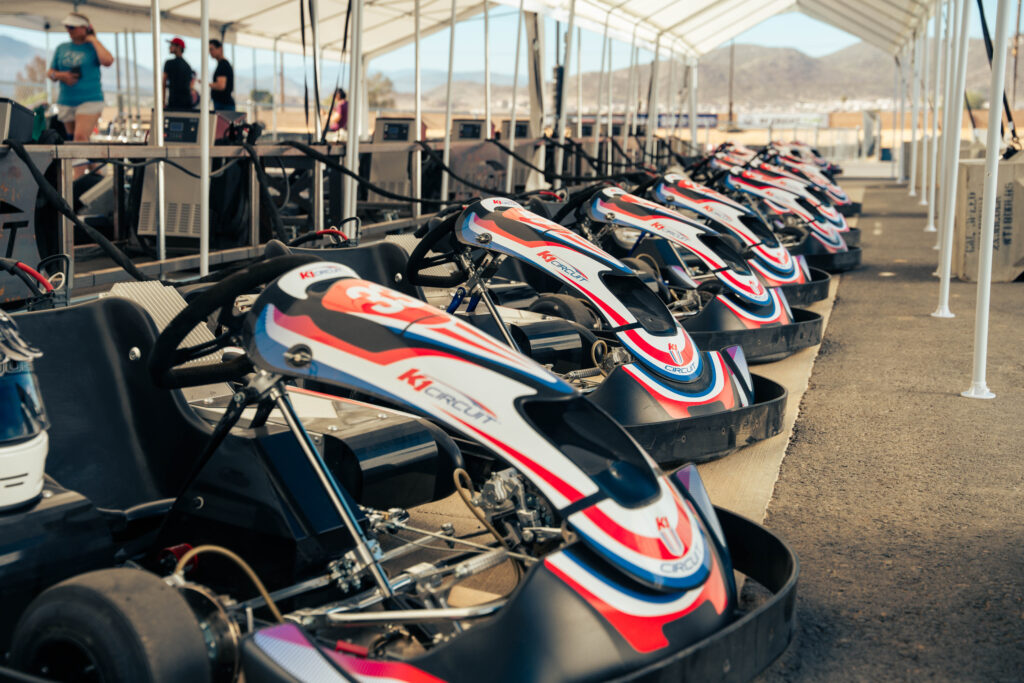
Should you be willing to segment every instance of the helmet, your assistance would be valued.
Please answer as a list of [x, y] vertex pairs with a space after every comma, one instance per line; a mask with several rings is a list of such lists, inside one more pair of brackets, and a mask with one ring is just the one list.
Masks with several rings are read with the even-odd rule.
[[6, 314], [0, 312], [0, 511], [34, 501], [42, 492], [46, 456], [48, 451], [48, 420], [31, 362], [43, 354], [22, 340], [15, 324]]

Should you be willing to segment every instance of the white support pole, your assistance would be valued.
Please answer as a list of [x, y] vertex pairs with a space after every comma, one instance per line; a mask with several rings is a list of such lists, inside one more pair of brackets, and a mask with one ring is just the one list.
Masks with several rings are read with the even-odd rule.
[[272, 140], [276, 142], [278, 139], [278, 110], [283, 104], [283, 91], [280, 86], [282, 81], [278, 72], [282, 70], [279, 66], [278, 38], [274, 38], [272, 49], [273, 63], [273, 76], [271, 116]]
[[899, 158], [898, 167], [899, 171], [898, 176], [898, 182], [903, 183], [907, 181], [904, 144], [904, 132], [906, 108], [907, 81], [906, 77], [908, 56], [905, 45], [899, 59], [900, 59], [898, 123], [898, 154]]
[[922, 86], [922, 119], [921, 142], [921, 163], [920, 186], [919, 190], [920, 196], [919, 205], [924, 206], [928, 204], [927, 198], [928, 176], [928, 154], [929, 140], [927, 134], [929, 118], [930, 64], [928, 42], [927, 19], [923, 24], [922, 49], [924, 57], [923, 62], [923, 73], [921, 78]]
[[118, 112], [117, 117], [118, 120], [123, 120], [124, 114], [124, 99], [123, 95], [121, 74], [123, 69], [123, 64], [120, 47], [121, 41], [121, 34], [115, 31], [113, 35], [114, 43], [115, 72], [116, 80], [116, 100]]
[[991, 104], [987, 128], [984, 190], [982, 208], [982, 233], [979, 249], [979, 269], [975, 318], [973, 367], [971, 388], [961, 393], [964, 397], [987, 399], [995, 398], [995, 394], [988, 389], [986, 381], [988, 332], [996, 198], [998, 190], [998, 168], [1001, 142], [1000, 137], [1001, 117], [996, 113], [1004, 95], [1007, 47], [1009, 39], [1011, 0], [999, 0], [995, 29], [992, 70], [989, 99]]
[[[956, 49], [959, 44], [957, 36], [957, 23], [960, 12], [960, 3], [964, 0], [948, 0], [944, 31], [943, 88], [943, 117], [941, 133], [942, 141], [939, 150], [941, 160], [937, 168], [944, 179], [939, 185], [936, 212], [937, 228], [943, 219], [943, 213], [946, 202], [945, 168], [949, 157], [949, 136], [954, 135], [959, 136], [959, 125], [954, 126], [953, 120], [954, 112], [960, 109], [951, 103], [951, 93], [953, 82], [952, 74], [956, 63]], [[941, 249], [941, 235], [937, 234], [933, 250]], [[938, 266], [934, 274], [938, 276]]]
[[[311, 0], [309, 16], [313, 49], [313, 67], [314, 93], [321, 93], [322, 77], [322, 56], [319, 21], [320, 14], [319, 0]], [[312, 207], [313, 213], [313, 230], [319, 232], [325, 228], [324, 179], [324, 165], [319, 162], [314, 162], [313, 167]], [[321, 102], [317, 100], [314, 104], [314, 119], [316, 127], [316, 137], [319, 142], [324, 129], [321, 112]], [[355, 139], [347, 142], [348, 146], [358, 146], [358, 134]], [[356, 232], [354, 242], [358, 243], [358, 232]], [[355, 168], [358, 172], [358, 153]]]
[[582, 71], [581, 46], [582, 42], [581, 37], [581, 28], [576, 28], [576, 83], [577, 87], [576, 100], [576, 115], [575, 136], [577, 140], [581, 140], [583, 133], [583, 123], [582, 118], [583, 114], [582, 97]]
[[[515, 49], [513, 82], [512, 86], [510, 119], [510, 128], [508, 142], [509, 149], [515, 150], [517, 114], [517, 102], [519, 69], [521, 50], [521, 43], [524, 19], [523, 14], [524, 0], [520, 0], [517, 18], [517, 25]], [[505, 194], [512, 194], [515, 158], [508, 157], [505, 184]]]
[[484, 32], [484, 92], [485, 106], [485, 138], [490, 140], [493, 136], [492, 129], [491, 75], [490, 69], [489, 12], [489, 1], [485, 0], [483, 10]]
[[251, 103], [251, 112], [250, 121], [255, 123], [258, 116], [258, 111], [256, 99], [256, 93], [258, 81], [257, 74], [256, 53], [254, 48], [250, 48], [251, 58], [251, 76], [252, 84], [248, 98]]
[[[690, 71], [689, 88], [689, 119], [691, 142], [696, 145], [697, 141], [698, 95], [698, 62], [695, 58], [689, 67]], [[706, 140], [709, 135], [709, 131], [706, 131]]]
[[[449, 30], [450, 34], [446, 94], [446, 111], [443, 150], [443, 162], [447, 167], [450, 163], [451, 132], [452, 122], [452, 95], [456, 15], [457, 0], [452, 0], [450, 13]], [[441, 201], [447, 202], [449, 193], [449, 176], [446, 171], [442, 171], [440, 195]]]
[[651, 87], [647, 107], [647, 120], [645, 142], [645, 150], [647, 158], [653, 162], [654, 146], [654, 134], [658, 124], [659, 67], [660, 61], [660, 45], [662, 33], [659, 33], [656, 38], [654, 54], [651, 70]]
[[[360, 99], [363, 95], [364, 86], [360, 66], [362, 58], [362, 34], [363, 0], [353, 0], [350, 28], [349, 77], [348, 100], [350, 104], [348, 108], [347, 137], [345, 149], [345, 168], [358, 172], [360, 124], [361, 114]], [[357, 185], [354, 179], [346, 177], [344, 194], [345, 210], [345, 218], [355, 217], [357, 213]]]
[[899, 69], [896, 61], [893, 62], [893, 93], [891, 119], [891, 172], [890, 176], [892, 180], [897, 180], [898, 155], [896, 134], [897, 128], [898, 111], [899, 83]]
[[934, 68], [932, 88], [933, 98], [930, 163], [928, 193], [928, 215], [925, 232], [936, 232], [935, 221], [936, 209], [935, 205], [936, 199], [938, 160], [938, 122], [939, 116], [941, 79], [947, 50], [939, 48], [942, 44], [942, 20], [944, 1], [940, 1], [936, 8], [933, 23], [933, 56]]
[[957, 51], [957, 62], [954, 85], [949, 102], [955, 129], [950, 131], [945, 172], [945, 183], [947, 187], [943, 214], [939, 273], [940, 277], [940, 289], [938, 308], [931, 314], [935, 317], [948, 318], [955, 317], [949, 308], [949, 296], [956, 189], [960, 154], [960, 133], [962, 118], [962, 108], [958, 105], [963, 99], [965, 90], [966, 72], [969, 43], [969, 24], [972, 0], [960, 0], [962, 4], [958, 37], [960, 44]]
[[[421, 0], [414, 0], [414, 140], [418, 142], [422, 141], [422, 101], [421, 78]], [[422, 149], [417, 145], [413, 150], [413, 170], [412, 174], [413, 196], [418, 199], [422, 196]], [[418, 202], [413, 204], [412, 212], [414, 217], [419, 217], [422, 212], [422, 205]]]
[[[161, 52], [161, 23], [160, 0], [151, 0], [150, 7], [151, 12], [152, 56], [154, 67], [152, 71], [153, 77], [153, 112], [150, 124], [150, 144], [159, 147], [164, 147], [163, 92], [162, 70], [159, 68]], [[157, 195], [157, 251], [159, 260], [166, 260], [165, 207], [165, 175], [163, 163], [156, 163]]]
[[[53, 56], [50, 47], [50, 25], [49, 21], [45, 21], [43, 26], [44, 32], [45, 63], [47, 66], [51, 64]], [[54, 81], [46, 77], [45, 82], [45, 91], [47, 100], [47, 104], [51, 106], [55, 104], [55, 99], [53, 93]]]
[[635, 134], [635, 119], [633, 113], [636, 86], [635, 84], [637, 64], [636, 26], [634, 26], [630, 55], [630, 67], [628, 85], [626, 96], [626, 103], [624, 124], [622, 128], [622, 146], [624, 151], [628, 149], [627, 144], [628, 138]]
[[141, 105], [140, 82], [140, 72], [137, 47], [137, 33], [132, 31], [132, 53], [133, 71], [134, 93], [135, 107], [134, 118], [137, 126], [141, 124]]
[[[210, 115], [211, 101], [209, 60], [204, 49], [201, 62], [199, 85], [200, 91], [200, 109], [198, 139], [200, 150], [200, 222], [199, 273], [201, 277], [209, 274], [210, 218], [210, 202], [211, 142]], [[200, 45], [205, 48], [209, 43], [209, 0], [200, 0]]]
[[[576, 0], [570, 0], [570, 10], [568, 27], [565, 36], [565, 46], [562, 77], [560, 88], [560, 100], [562, 105], [557, 124], [558, 146], [555, 151], [554, 159], [555, 167], [553, 171], [559, 177], [564, 174], [563, 162], [564, 158], [564, 146], [566, 135], [566, 112], [567, 108], [566, 99], [567, 81], [571, 66], [572, 38], [575, 27], [575, 16]], [[556, 189], [561, 187], [563, 183], [560, 179], [556, 179], [554, 186]]]
[[[605, 86], [605, 73], [609, 44], [609, 23], [611, 11], [606, 14], [606, 19], [602, 43], [601, 62], [597, 103], [595, 110], [596, 114], [595, 122], [592, 128], [592, 146], [596, 152], [602, 123], [602, 104], [604, 100]], [[611, 114], [609, 109], [608, 115], [610, 120]]]
[[605, 91], [607, 115], [606, 124], [606, 133], [607, 141], [605, 147], [606, 152], [605, 157], [608, 164], [607, 173], [612, 171], [611, 163], [613, 159], [612, 147], [613, 131], [613, 90], [612, 73], [613, 39], [609, 36], [608, 43], [608, 52], [607, 69], [605, 73], [606, 85]]
[[[670, 49], [669, 56], [669, 66], [668, 91], [666, 94], [666, 112], [669, 117], [674, 117], [673, 97], [675, 93], [676, 81], [676, 63], [674, 51]], [[671, 120], [672, 131], [668, 136], [671, 141], [674, 136], [675, 121]]]
[[912, 43], [911, 74], [912, 91], [911, 108], [911, 137], [909, 182], [908, 195], [912, 197], [916, 196], [918, 156], [918, 123], [920, 99], [920, 80], [919, 76], [920, 54], [920, 36], [916, 34]]

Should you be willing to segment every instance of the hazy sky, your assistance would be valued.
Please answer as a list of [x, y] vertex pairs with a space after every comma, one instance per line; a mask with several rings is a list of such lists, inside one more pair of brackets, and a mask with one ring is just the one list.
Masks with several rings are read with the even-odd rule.
[[[773, 17], [737, 37], [735, 42], [781, 47], [793, 47], [813, 56], [821, 56], [858, 42], [857, 38], [843, 31], [798, 13], [792, 12]], [[517, 12], [512, 8], [501, 7], [491, 10], [491, 36], [508, 36], [507, 40], [491, 40], [490, 58], [492, 73], [512, 74], [513, 68]], [[456, 28], [456, 48], [455, 61], [457, 70], [483, 70], [482, 16], [461, 22]], [[424, 69], [447, 70], [448, 32], [442, 31], [423, 39], [421, 49]], [[371, 70], [389, 71], [413, 67], [413, 50], [411, 45], [375, 59], [370, 65]], [[602, 36], [583, 30], [581, 43], [582, 59], [585, 70], [596, 70], [600, 67]], [[0, 33], [42, 47], [45, 41], [41, 32], [0, 26]], [[253, 51], [239, 46], [235, 52], [235, 70], [248, 77], [252, 71]], [[614, 69], [629, 65], [629, 45], [613, 40], [612, 62]], [[140, 65], [150, 66], [151, 44], [148, 34], [138, 34], [137, 45]], [[198, 71], [199, 40], [186, 37], [186, 57]], [[552, 64], [554, 41], [554, 22], [549, 20], [547, 24], [546, 62]], [[260, 73], [271, 63], [271, 54], [259, 50], [255, 56]], [[324, 70], [325, 87], [336, 79], [337, 67], [326, 63]], [[984, 0], [990, 25], [995, 20], [996, 0]], [[972, 14], [972, 34], [980, 38], [980, 23], [976, 10]], [[288, 54], [286, 63], [289, 67], [301, 65], [301, 57]], [[109, 34], [104, 35], [98, 26], [105, 43], [114, 51]], [[52, 46], [62, 41], [62, 36], [51, 34]], [[650, 61], [650, 54], [645, 51], [641, 53], [641, 61]], [[525, 66], [525, 55], [521, 59], [521, 74]]]

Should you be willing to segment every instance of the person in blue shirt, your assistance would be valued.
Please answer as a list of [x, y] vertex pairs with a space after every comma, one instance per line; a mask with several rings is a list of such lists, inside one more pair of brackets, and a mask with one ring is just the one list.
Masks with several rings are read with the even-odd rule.
[[76, 142], [87, 142], [103, 109], [103, 94], [101, 84], [100, 67], [110, 67], [115, 59], [98, 39], [88, 19], [80, 13], [71, 13], [62, 21], [71, 42], [61, 44], [56, 48], [48, 75], [50, 79], [60, 83], [57, 105], [57, 117]]

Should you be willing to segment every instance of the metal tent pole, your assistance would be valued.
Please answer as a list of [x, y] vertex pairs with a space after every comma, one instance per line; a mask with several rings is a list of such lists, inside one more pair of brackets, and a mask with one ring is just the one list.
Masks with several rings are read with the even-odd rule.
[[934, 41], [933, 46], [933, 55], [934, 69], [932, 89], [933, 95], [933, 107], [932, 111], [931, 144], [928, 196], [928, 216], [925, 232], [936, 232], [935, 223], [935, 210], [938, 164], [938, 123], [940, 108], [940, 93], [943, 65], [946, 55], [946, 50], [940, 48], [942, 42], [941, 23], [945, 2], [940, 1], [936, 8], [933, 24]]
[[669, 140], [675, 135], [675, 127], [673, 99], [675, 94], [676, 80], [676, 63], [674, 51], [670, 48], [668, 57], [669, 61], [668, 91], [666, 94], [666, 114], [668, 115], [672, 131], [669, 135]]
[[[45, 61], [46, 65], [50, 65], [53, 57], [50, 47], [50, 25], [49, 21], [44, 21], [43, 29], [44, 31], [44, 37]], [[46, 77], [45, 82], [45, 91], [48, 105], [55, 105], [55, 100], [53, 94], [54, 81]]]
[[[359, 66], [362, 59], [362, 34], [363, 0], [353, 0], [350, 28], [349, 79], [348, 100], [350, 104], [348, 108], [347, 137], [345, 148], [345, 167], [358, 173], [360, 124], [361, 114], [360, 99], [363, 95], [364, 84]], [[346, 177], [344, 201], [345, 201], [345, 217], [349, 218], [357, 216], [357, 185], [354, 179]]]
[[997, 103], [1002, 101], [1005, 88], [1006, 59], [1010, 22], [1010, 0], [999, 0], [995, 29], [992, 71], [989, 100], [992, 104], [987, 126], [984, 191], [983, 195], [979, 269], [975, 318], [972, 386], [961, 394], [966, 397], [988, 399], [995, 398], [995, 394], [988, 389], [986, 381], [988, 333], [995, 214], [1000, 148], [1001, 117], [997, 113]]
[[484, 88], [485, 92], [484, 96], [485, 102], [485, 138], [490, 140], [493, 136], [492, 129], [491, 77], [489, 56], [490, 52], [489, 29], [489, 2], [485, 0], [483, 7], [484, 35]]
[[929, 119], [929, 99], [928, 95], [930, 88], [930, 64], [928, 44], [927, 19], [923, 23], [922, 51], [924, 56], [923, 65], [923, 73], [921, 78], [922, 86], [922, 110], [921, 153], [920, 196], [919, 205], [924, 206], [928, 204], [927, 198], [928, 176], [928, 154], [929, 140], [927, 134]]
[[916, 195], [918, 156], [918, 122], [920, 102], [920, 83], [919, 74], [920, 38], [916, 33], [912, 43], [911, 72], [912, 86], [911, 109], [911, 135], [910, 158], [910, 169], [908, 195], [912, 197]]
[[[515, 48], [515, 57], [510, 117], [510, 129], [508, 143], [510, 149], [515, 150], [517, 113], [517, 98], [521, 44], [524, 18], [523, 14], [524, 0], [520, 0], [517, 18], [517, 26]], [[513, 180], [514, 158], [508, 157], [505, 184], [505, 194], [512, 194]]]
[[[321, 93], [322, 54], [319, 27], [319, 0], [310, 0], [309, 15], [313, 48], [313, 65], [314, 93]], [[322, 231], [325, 226], [323, 164], [319, 162], [313, 162], [313, 187], [312, 191], [313, 227], [314, 231]], [[321, 102], [317, 100], [314, 104], [314, 117], [317, 140], [320, 141], [324, 129], [321, 112]], [[358, 145], [358, 134], [355, 140], [349, 140], [348, 145]], [[358, 153], [354, 169], [358, 170]], [[353, 241], [358, 242], [358, 231]], [[359, 116], [354, 117], [358, 120]]]
[[971, 0], [963, 0], [958, 37], [960, 45], [957, 51], [957, 70], [955, 76], [955, 85], [951, 91], [950, 110], [956, 109], [954, 126], [956, 130], [951, 132], [945, 171], [945, 184], [947, 188], [942, 222], [939, 301], [937, 309], [931, 314], [935, 317], [954, 318], [949, 308], [949, 293], [956, 190], [960, 152], [960, 134], [962, 119], [962, 111], [959, 105], [964, 97], [969, 39], [969, 24], [971, 9]]
[[[941, 130], [942, 142], [939, 151], [941, 159], [938, 168], [943, 178], [943, 182], [939, 183], [938, 202], [936, 209], [936, 221], [941, 224], [946, 203], [947, 186], [945, 182], [945, 169], [949, 156], [950, 136], [959, 136], [959, 125], [954, 126], [954, 112], [959, 112], [959, 106], [951, 105], [952, 75], [956, 59], [956, 47], [958, 43], [956, 35], [956, 22], [960, 12], [960, 4], [964, 0], [948, 0], [944, 29], [943, 88], [943, 118]], [[941, 249], [941, 235], [937, 234], [933, 250]], [[938, 276], [938, 266], [934, 274]]]
[[[452, 95], [454, 59], [455, 32], [457, 0], [452, 0], [449, 25], [450, 34], [446, 94], [446, 111], [443, 150], [443, 162], [447, 167], [450, 162], [451, 130], [452, 122]], [[447, 202], [449, 194], [449, 177], [447, 172], [442, 172], [441, 183], [441, 191], [440, 200]]]
[[[160, 47], [161, 23], [160, 0], [151, 0], [150, 6], [151, 14], [152, 56], [154, 67], [152, 71], [153, 77], [153, 112], [150, 124], [150, 144], [164, 148], [163, 85], [160, 65]], [[156, 164], [157, 196], [156, 219], [157, 233], [157, 252], [159, 260], [166, 260], [165, 207], [166, 196], [164, 164], [159, 162]]]
[[133, 71], [134, 93], [135, 107], [134, 118], [137, 125], [141, 125], [141, 105], [140, 82], [140, 71], [138, 59], [137, 42], [137, 33], [133, 31], [131, 35], [132, 41], [132, 53]]
[[114, 42], [115, 75], [116, 79], [116, 98], [118, 113], [118, 119], [123, 121], [124, 113], [124, 102], [121, 77], [123, 66], [120, 47], [121, 41], [121, 33], [115, 31], [113, 34]]
[[635, 120], [633, 114], [634, 95], [636, 87], [635, 84], [637, 61], [636, 25], [633, 32], [630, 56], [630, 68], [626, 98], [625, 117], [621, 135], [622, 139], [622, 148], [626, 151], [628, 137], [635, 133]]
[[[209, 272], [209, 241], [210, 170], [211, 161], [210, 156], [211, 139], [210, 122], [210, 108], [211, 104], [209, 62], [204, 49], [200, 72], [200, 109], [198, 139], [200, 150], [200, 250], [199, 275], [206, 276]], [[209, 43], [209, 0], [200, 0], [200, 44], [205, 48]]]
[[[609, 10], [606, 15], [602, 45], [599, 85], [596, 108], [595, 107], [596, 115], [595, 122], [592, 128], [592, 146], [594, 151], [597, 151], [598, 143], [602, 122], [602, 104], [604, 100], [605, 86], [605, 75], [607, 56], [609, 45], [609, 37], [608, 33], [611, 10]], [[610, 110], [608, 115], [610, 119]]]
[[[422, 129], [422, 102], [421, 79], [421, 0], [414, 0], [414, 140], [418, 142], [423, 140]], [[413, 196], [418, 199], [422, 194], [422, 149], [417, 146], [413, 151], [413, 171], [412, 175], [413, 189]], [[412, 212], [414, 217], [419, 217], [422, 212], [422, 205], [417, 202], [413, 204]]]
[[649, 159], [654, 153], [654, 133], [658, 123], [659, 66], [660, 62], [660, 45], [662, 33], [659, 33], [656, 38], [654, 55], [652, 63], [651, 78], [651, 88], [647, 105], [647, 120], [645, 142], [645, 152]]
[[903, 183], [907, 181], [904, 144], [904, 129], [905, 125], [907, 85], [906, 77], [907, 67], [907, 53], [906, 46], [903, 46], [899, 60], [900, 70], [899, 79], [898, 136], [898, 148], [899, 160], [898, 167], [899, 171], [898, 176], [898, 182]]
[[[696, 146], [697, 138], [698, 115], [697, 111], [698, 107], [698, 71], [699, 63], [695, 58], [690, 65], [690, 83], [688, 95], [689, 95], [689, 120], [691, 140]], [[706, 131], [706, 138], [710, 132]]]
[[893, 65], [893, 93], [891, 119], [891, 135], [892, 139], [891, 146], [891, 179], [897, 180], [898, 153], [896, 136], [898, 112], [899, 84], [899, 72], [898, 57], [895, 57]]
[[558, 116], [557, 128], [558, 146], [555, 151], [554, 161], [555, 165], [554, 172], [560, 178], [555, 181], [555, 189], [562, 186], [561, 176], [564, 172], [564, 147], [566, 135], [566, 98], [567, 80], [571, 65], [572, 38], [575, 27], [575, 18], [576, 0], [570, 0], [569, 11], [570, 11], [568, 27], [565, 36], [565, 48], [563, 70], [563, 75], [560, 85], [560, 99], [562, 106]]
[[281, 80], [278, 73], [283, 70], [279, 66], [278, 38], [274, 38], [272, 49], [273, 63], [273, 94], [271, 106], [271, 116], [272, 140], [276, 142], [278, 139], [278, 108], [282, 106], [283, 102], [283, 90], [281, 87]]
[[613, 84], [612, 75], [613, 39], [609, 36], [608, 43], [608, 55], [607, 66], [605, 75], [606, 81], [606, 86], [605, 91], [607, 116], [606, 121], [606, 133], [607, 141], [605, 147], [605, 158], [608, 165], [606, 172], [610, 172], [612, 159], [613, 159], [611, 142], [613, 138]]
[[575, 137], [580, 140], [583, 134], [583, 125], [582, 118], [583, 114], [582, 97], [582, 70], [581, 47], [582, 42], [581, 37], [581, 28], [576, 28], [576, 59], [577, 63], [576, 72], [576, 83], [577, 87], [576, 100], [576, 114]]

